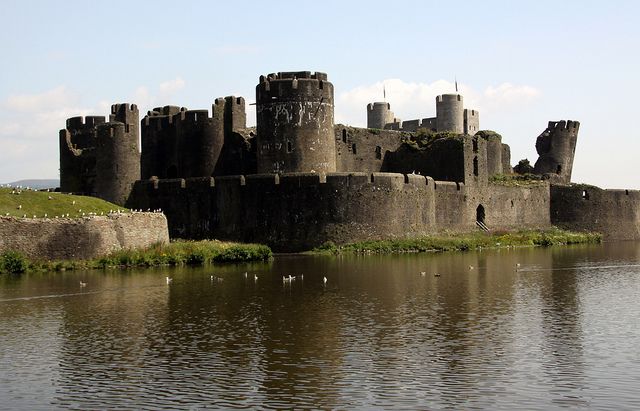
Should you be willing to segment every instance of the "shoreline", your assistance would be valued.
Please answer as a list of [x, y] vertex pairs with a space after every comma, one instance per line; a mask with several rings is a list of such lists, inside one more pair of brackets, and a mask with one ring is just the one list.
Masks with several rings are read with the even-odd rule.
[[310, 250], [294, 253], [273, 253], [270, 247], [260, 244], [224, 242], [217, 240], [203, 240], [199, 241], [175, 240], [168, 244], [157, 244], [145, 249], [137, 250], [120, 250], [98, 258], [87, 260], [54, 260], [30, 261], [18, 252], [8, 251], [0, 254], [0, 273], [15, 274], [36, 271], [57, 272], [71, 270], [105, 269], [109, 268], [124, 269], [140, 267], [151, 267], [251, 262], [256, 261], [267, 261], [275, 257], [300, 256], [357, 255], [380, 255], [447, 252], [454, 251], [469, 251], [486, 249], [557, 246], [561, 245], [602, 243], [602, 235], [597, 233], [580, 233], [553, 228], [544, 230], [524, 230], [513, 232], [487, 233], [482, 232], [460, 233], [427, 236], [411, 239], [373, 240], [337, 245], [329, 242]]

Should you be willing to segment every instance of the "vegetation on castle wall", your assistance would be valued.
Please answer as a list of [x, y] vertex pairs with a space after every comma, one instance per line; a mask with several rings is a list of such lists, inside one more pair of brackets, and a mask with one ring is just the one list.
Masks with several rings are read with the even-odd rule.
[[502, 136], [498, 133], [492, 130], [480, 130], [475, 133], [475, 136], [480, 137], [486, 140], [487, 140], [492, 137], [496, 137], [502, 140]]
[[39, 191], [23, 188], [0, 187], [0, 215], [5, 215], [22, 218], [51, 218], [62, 217], [77, 218], [82, 216], [107, 214], [111, 211], [129, 212], [124, 208], [95, 197], [73, 195], [54, 192]]
[[539, 175], [533, 174], [527, 173], [529, 174], [497, 174], [489, 177], [489, 182], [495, 184], [507, 186], [536, 186], [544, 184], [545, 180]]
[[528, 174], [533, 174], [535, 168], [531, 165], [529, 160], [525, 158], [525, 159], [520, 160], [516, 166], [514, 166], [513, 170], [515, 173], [523, 175]]
[[27, 271], [60, 271], [78, 269], [92, 269], [114, 267], [118, 268], [164, 266], [191, 265], [199, 265], [217, 263], [227, 263], [253, 261], [266, 261], [272, 258], [272, 251], [268, 246], [257, 244], [244, 244], [219, 241], [215, 240], [193, 241], [178, 240], [167, 244], [158, 244], [146, 249], [138, 250], [122, 250], [94, 260], [52, 261], [28, 261], [20, 253], [12, 252], [6, 252], [0, 256], [0, 273], [21, 273]]
[[415, 133], [402, 137], [402, 142], [409, 147], [419, 150], [427, 150], [435, 141], [443, 139], [451, 139], [451, 141], [455, 141], [462, 145], [462, 140], [458, 138], [461, 135], [454, 132], [447, 131], [437, 132], [424, 128], [419, 128]]
[[545, 246], [590, 243], [598, 243], [602, 241], [602, 236], [597, 233], [578, 233], [553, 228], [546, 230], [526, 230], [514, 232], [492, 233], [477, 232], [461, 234], [430, 236], [411, 239], [377, 240], [357, 242], [343, 245], [339, 245], [329, 242], [313, 250], [312, 253], [318, 253], [341, 254], [345, 253], [366, 254], [381, 254], [402, 253], [476, 250], [486, 248], [515, 247], [524, 246]]

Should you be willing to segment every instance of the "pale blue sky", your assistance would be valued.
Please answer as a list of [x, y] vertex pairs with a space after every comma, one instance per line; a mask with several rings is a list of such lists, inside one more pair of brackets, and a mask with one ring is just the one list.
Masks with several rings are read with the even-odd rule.
[[[194, 108], [209, 108], [216, 97], [235, 94], [252, 103], [259, 75], [277, 71], [306, 70], [327, 72], [336, 89], [336, 119], [354, 125], [366, 124], [365, 102], [381, 99], [382, 82], [386, 83], [387, 97], [398, 117], [407, 119], [434, 115], [434, 95], [451, 90], [456, 75], [468, 107], [480, 110], [481, 128], [497, 130], [512, 147], [512, 163], [525, 157], [535, 162], [535, 139], [549, 120], [572, 119], [581, 121], [573, 180], [607, 187], [640, 188], [635, 170], [640, 146], [640, 133], [634, 125], [636, 96], [640, 91], [640, 6], [640, 2], [537, 1], [527, 4], [509, 1], [437, 2], [414, 1], [368, 2], [329, 1], [313, 2], [114, 1], [24, 1], [4, 3], [0, 23], [2, 51], [2, 74], [0, 84], [0, 183], [23, 178], [56, 178], [58, 174], [58, 133], [67, 117], [90, 114], [107, 115], [109, 104], [124, 101], [139, 104], [144, 111], [156, 105], [174, 104]], [[256, 123], [251, 110], [248, 123]]]

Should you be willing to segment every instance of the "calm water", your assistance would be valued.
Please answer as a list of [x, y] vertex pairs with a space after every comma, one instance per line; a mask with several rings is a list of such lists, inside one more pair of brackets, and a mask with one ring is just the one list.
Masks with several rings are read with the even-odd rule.
[[[293, 256], [280, 257], [270, 264], [134, 271], [99, 271], [0, 277], [0, 409], [278, 408], [533, 409], [581, 408], [621, 409], [640, 408], [640, 243], [614, 243], [600, 246], [378, 257], [321, 258]], [[305, 277], [283, 285], [282, 275], [301, 275]], [[211, 274], [225, 280], [211, 281]], [[167, 286], [165, 276], [174, 278]], [[80, 289], [80, 280], [89, 284]]]

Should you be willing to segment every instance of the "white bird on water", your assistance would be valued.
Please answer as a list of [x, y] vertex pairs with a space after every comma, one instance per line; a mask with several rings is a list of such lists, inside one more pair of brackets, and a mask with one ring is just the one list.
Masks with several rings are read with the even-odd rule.
[[426, 272], [425, 271], [421, 271], [420, 274], [422, 276], [426, 276]]
[[79, 282], [80, 287], [86, 287], [87, 285], [87, 283], [82, 281]]
[[325, 284], [325, 286], [328, 280], [326, 276], [324, 276], [323, 279], [323, 284]]
[[469, 266], [469, 270], [473, 270], [474, 268], [474, 266], [470, 265]]
[[166, 279], [166, 284], [170, 284], [173, 280], [173, 279], [167, 276]]
[[258, 278], [257, 274], [254, 274], [254, 281], [257, 281], [258, 279]]

